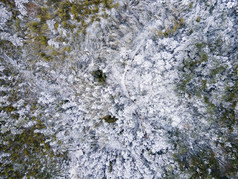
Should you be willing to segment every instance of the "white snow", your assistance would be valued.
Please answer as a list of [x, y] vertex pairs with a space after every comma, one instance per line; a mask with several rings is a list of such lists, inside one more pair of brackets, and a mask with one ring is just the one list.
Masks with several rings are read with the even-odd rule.
[[[176, 85], [181, 78], [181, 71], [178, 70], [190, 51], [191, 59], [193, 59], [192, 49], [194, 49], [195, 44], [203, 40], [207, 41], [208, 37], [201, 38], [200, 33], [208, 33], [212, 29], [222, 28], [226, 30], [221, 38], [228, 44], [230, 36], [226, 35], [233, 30], [233, 22], [224, 18], [224, 23], [219, 20], [224, 8], [232, 8], [237, 4], [234, 0], [224, 4], [218, 3], [218, 7], [213, 11], [222, 11], [216, 16], [210, 15], [209, 11], [199, 4], [188, 10], [189, 5], [191, 1], [186, 0], [178, 1], [153, 1], [146, 0], [137, 2], [124, 0], [118, 1], [121, 6], [118, 10], [113, 9], [108, 20], [101, 18], [101, 23], [95, 22], [89, 26], [84, 41], [79, 38], [79, 40], [60, 43], [52, 39], [48, 40], [49, 48], [59, 50], [61, 45], [69, 45], [74, 48], [64, 60], [55, 62], [45, 62], [41, 61], [33, 62], [32, 66], [36, 67], [35, 73], [25, 70], [25, 77], [31, 89], [37, 93], [36, 100], [43, 107], [45, 120], [52, 129], [46, 129], [46, 133], [56, 133], [56, 138], [63, 142], [63, 150], [69, 150], [69, 171], [65, 174], [66, 178], [118, 178], [165, 178], [164, 171], [170, 166], [177, 167], [176, 163], [173, 158], [173, 147], [168, 132], [174, 130], [188, 131], [189, 137], [198, 123], [208, 127], [208, 122], [201, 115], [195, 122], [191, 104], [201, 114], [206, 113], [206, 107], [201, 99], [195, 97], [190, 99], [190, 95], [179, 96], [175, 91]], [[185, 17], [185, 25], [178, 28], [177, 32], [166, 37], [158, 37], [157, 31], [173, 25], [175, 18]], [[59, 33], [66, 38], [73, 35], [60, 24], [56, 31], [54, 27], [55, 20], [48, 20], [47, 24], [53, 36]], [[9, 40], [16, 46], [23, 46], [23, 39], [5, 32], [0, 32], [1, 40]], [[0, 29], [4, 29], [7, 21], [11, 16], [7, 9], [0, 6]], [[106, 77], [106, 83], [97, 83], [91, 72], [98, 69], [102, 70]], [[24, 17], [27, 13], [24, 5], [29, 0], [15, 0], [17, 7]], [[232, 67], [227, 58], [213, 55], [213, 57]], [[102, 118], [109, 115], [116, 118], [115, 122], [109, 123]], [[18, 110], [19, 116], [24, 116], [30, 107]], [[224, 92], [222, 81], [216, 83], [218, 91]], [[17, 62], [9, 58], [8, 62], [17, 67]], [[201, 23], [196, 22], [197, 16], [201, 16]], [[10, 129], [3, 127], [0, 129], [4, 132]], [[16, 124], [20, 126], [23, 120], [19, 120]], [[204, 74], [208, 73], [205, 68], [201, 70]], [[24, 105], [19, 100], [16, 106]], [[207, 62], [209, 69], [214, 65]], [[0, 87], [3, 92], [8, 88]], [[24, 126], [34, 125], [32, 123], [28, 123]], [[192, 34], [188, 35], [191, 30], [195, 30]], [[231, 147], [230, 142], [225, 145]], [[226, 84], [232, 86], [232, 82]], [[204, 136], [210, 136], [204, 132]], [[18, 132], [13, 128], [13, 132]], [[52, 142], [52, 146], [57, 144]]]
[[28, 0], [14, 0], [17, 7], [20, 13], [24, 16], [28, 15], [27, 14], [27, 11], [25, 5], [24, 7], [24, 3], [28, 3]]

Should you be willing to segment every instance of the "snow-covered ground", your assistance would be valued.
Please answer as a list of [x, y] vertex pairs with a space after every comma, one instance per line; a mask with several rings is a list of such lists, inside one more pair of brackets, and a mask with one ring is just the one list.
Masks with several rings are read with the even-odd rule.
[[[84, 36], [75, 37], [76, 30], [69, 30], [61, 24], [55, 29], [56, 19], [47, 20], [48, 29], [45, 33], [48, 39], [46, 47], [40, 46], [45, 54], [41, 55], [34, 55], [35, 47], [29, 39], [18, 36], [12, 31], [8, 32], [7, 23], [12, 15], [3, 3], [0, 4], [0, 36], [2, 40], [8, 40], [15, 46], [23, 46], [18, 59], [10, 58], [5, 49], [1, 49], [1, 74], [8, 65], [16, 70], [29, 88], [38, 107], [32, 116], [41, 116], [46, 128], [35, 132], [41, 131], [45, 134], [54, 136], [60, 144], [50, 139], [50, 145], [54, 151], [67, 152], [67, 160], [62, 164], [64, 169], [62, 173], [52, 177], [66, 178], [179, 178], [202, 177], [206, 176], [217, 177], [214, 173], [219, 170], [219, 176], [237, 177], [237, 171], [229, 173], [233, 168], [237, 169], [237, 155], [223, 154], [223, 145], [216, 145], [222, 140], [231, 151], [237, 153], [237, 142], [234, 142], [237, 136], [237, 99], [233, 95], [232, 100], [224, 100], [228, 89], [236, 90], [237, 82], [237, 2], [232, 0], [226, 1], [209, 0], [205, 1], [174, 1], [151, 0], [135, 1], [119, 0], [114, 8], [105, 10], [107, 17], [93, 22], [87, 26]], [[54, 50], [61, 53], [61, 49], [67, 46], [71, 49], [64, 53], [64, 59], [57, 58], [53, 61], [40, 59], [47, 57], [47, 53]], [[219, 169], [213, 167], [214, 162], [202, 155], [203, 162], [197, 162], [193, 157], [200, 158], [203, 150], [211, 150], [220, 165]], [[25, 23], [28, 11], [24, 5], [27, 1], [15, 1], [15, 3], [20, 12], [19, 17]], [[19, 125], [32, 126], [37, 122], [19, 122], [1, 124], [1, 133], [12, 130], [6, 125], [13, 126]], [[235, 121], [228, 127], [218, 120], [216, 113], [222, 117], [223, 113], [220, 107], [229, 113], [229, 120]], [[23, 118], [31, 108], [18, 101], [14, 107], [19, 109], [18, 113]], [[55, 41], [60, 35], [64, 38], [63, 42]], [[97, 78], [96, 73], [102, 73], [99, 78], [105, 78], [102, 82]], [[1, 110], [2, 117], [7, 118], [8, 113]], [[220, 130], [227, 135], [224, 137], [219, 135]], [[233, 165], [230, 170], [226, 169], [229, 164]], [[10, 77], [2, 75], [6, 79], [11, 81]], [[3, 86], [0, 91], [8, 91]], [[235, 135], [234, 139], [230, 140], [229, 136]], [[0, 157], [4, 157], [6, 153], [2, 152]], [[78, 24], [71, 19], [72, 24]], [[4, 97], [0, 101], [7, 101]], [[208, 162], [210, 166], [204, 167]], [[26, 102], [30, 101], [22, 97]]]

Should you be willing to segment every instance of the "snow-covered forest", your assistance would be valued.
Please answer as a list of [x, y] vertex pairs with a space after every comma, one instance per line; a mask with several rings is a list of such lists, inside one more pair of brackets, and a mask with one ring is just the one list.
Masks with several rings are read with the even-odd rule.
[[187, 178], [232, 178], [238, 178], [238, 10], [238, 2], [234, 0], [0, 0], [0, 178], [6, 179], [35, 178], [105, 179], [114, 178], [128, 179]]

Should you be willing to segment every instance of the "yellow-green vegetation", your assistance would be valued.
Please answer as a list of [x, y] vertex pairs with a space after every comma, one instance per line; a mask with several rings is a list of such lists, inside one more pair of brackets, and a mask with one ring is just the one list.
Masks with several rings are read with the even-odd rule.
[[53, 50], [51, 53], [51, 56], [56, 56], [61, 54], [57, 51]]
[[48, 45], [47, 40], [48, 42], [48, 37], [47, 39], [48, 33], [48, 27], [46, 23], [47, 20], [51, 18], [51, 17], [45, 8], [42, 8], [41, 11], [42, 14], [38, 15], [38, 16], [40, 19], [40, 21], [37, 21], [29, 22], [27, 25], [32, 34], [29, 34], [29, 37], [34, 40], [32, 42], [28, 40], [28, 43], [33, 51], [33, 52], [36, 56], [37, 54], [41, 57], [44, 57], [41, 59], [45, 60], [49, 55], [44, 55], [44, 56], [41, 54], [47, 54], [47, 50], [46, 48]]
[[0, 112], [4, 112], [4, 111], [11, 114], [11, 112], [18, 110], [11, 105], [7, 105], [9, 106], [2, 107], [0, 108]]
[[54, 26], [55, 28], [56, 31], [59, 26], [59, 23], [57, 21]]
[[49, 9], [48, 9], [44, 7], [43, 6], [40, 10], [40, 15], [39, 13], [38, 18], [40, 18], [40, 22], [41, 24], [45, 24], [47, 20], [52, 19], [54, 16], [53, 15], [48, 12], [50, 12]]
[[49, 56], [43, 52], [40, 52], [39, 55], [44, 61], [49, 61], [51, 58], [51, 56]]
[[[46, 2], [46, 6], [38, 7], [35, 8], [39, 8], [37, 16], [33, 21], [31, 19], [27, 26], [30, 32], [28, 37], [34, 41], [29, 40], [28, 43], [33, 49], [32, 53], [38, 56], [41, 60], [54, 61], [63, 60], [65, 57], [65, 52], [70, 53], [70, 46], [64, 47], [63, 43], [60, 43], [60, 47], [57, 49], [51, 49], [55, 47], [49, 47], [47, 42], [49, 36], [54, 40], [67, 43], [67, 38], [63, 37], [62, 31], [59, 31], [61, 35], [53, 35], [49, 30], [46, 22], [53, 19], [55, 21], [54, 28], [57, 32], [59, 29], [59, 27], [64, 28], [67, 32], [67, 37], [76, 37], [73, 39], [78, 39], [79, 37], [83, 39], [86, 34], [86, 28], [91, 24], [96, 21], [100, 21], [101, 18], [108, 18], [105, 10], [109, 10], [118, 6], [110, 0], [95, 0], [91, 1], [87, 0], [71, 2], [67, 0], [53, 0], [55, 1]], [[52, 53], [55, 55], [51, 56], [52, 51], [56, 51], [59, 53]], [[99, 15], [99, 11], [105, 12]], [[42, 57], [42, 53], [45, 54]]]
[[[117, 6], [111, 1], [110, 0], [104, 1], [106, 0], [97, 0], [91, 1], [85, 0], [83, 1], [74, 2], [64, 1], [59, 3], [58, 8], [55, 14], [57, 16], [61, 19], [60, 20], [58, 23], [62, 22], [64, 23], [63, 26], [67, 27], [66, 24], [70, 24], [66, 21], [70, 20], [70, 14], [74, 15], [72, 20], [75, 20], [81, 24], [81, 26], [76, 27], [79, 28], [82, 30], [86, 28], [89, 24], [89, 23], [85, 23], [85, 20], [91, 17], [91, 21], [89, 22], [91, 23], [98, 17], [100, 17], [97, 15], [101, 7], [102, 11], [106, 9], [110, 9]], [[70, 27], [70, 25], [67, 26]]]
[[194, 3], [192, 2], [190, 3], [189, 4], [189, 9], [193, 8]]
[[[68, 22], [70, 19], [70, 14], [74, 15], [72, 20], [75, 20], [82, 25], [76, 27], [79, 28], [81, 32], [85, 32], [85, 30], [87, 26], [94, 22], [95, 19], [100, 19], [97, 17], [100, 17], [98, 14], [99, 10], [105, 11], [105, 9], [110, 9], [116, 7], [116, 4], [113, 4], [113, 2], [109, 0], [96, 0], [92, 1], [84, 0], [85, 1], [73, 2], [65, 1], [59, 3], [59, 8], [58, 8], [56, 13], [54, 14], [59, 17], [60, 17], [60, 22], [57, 23], [63, 22], [62, 23], [62, 25], [66, 28], [70, 28], [72, 32], [75, 27], [77, 26], [73, 26]], [[89, 24], [88, 22], [87, 24], [85, 20], [89, 19], [90, 18]], [[105, 15], [102, 15], [101, 17], [105, 17]]]
[[64, 46], [64, 51], [70, 53], [71, 49], [70, 50], [70, 46], [66, 46], [65, 48]]
[[[5, 69], [0, 74], [3, 79], [4, 86], [6, 90], [1, 92], [0, 97], [6, 98], [6, 102], [0, 104], [0, 112], [6, 114], [5, 117], [0, 120], [0, 150], [2, 155], [0, 163], [0, 178], [22, 178], [25, 176], [28, 178], [51, 178], [61, 172], [61, 165], [67, 157], [67, 153], [54, 151], [50, 143], [51, 142], [58, 141], [54, 135], [43, 134], [45, 133], [41, 130], [47, 130], [44, 114], [41, 106], [34, 99], [34, 95], [24, 84], [22, 87], [22, 79], [21, 75], [12, 69], [9, 65], [5, 65]], [[22, 116], [17, 112], [22, 109], [27, 112]], [[20, 100], [24, 102], [15, 106], [14, 106]], [[0, 62], [4, 65], [4, 60]], [[32, 125], [23, 125], [30, 123]], [[13, 132], [13, 128], [17, 133]], [[36, 112], [38, 113], [36, 117]]]
[[42, 129], [46, 126], [39, 120], [37, 120], [37, 124], [31, 127], [25, 128], [20, 129], [24, 131], [20, 134], [13, 135], [9, 132], [0, 135], [1, 141], [1, 151], [10, 155], [9, 157], [3, 157], [2, 163], [0, 162], [1, 165], [4, 170], [0, 172], [0, 177], [15, 178], [21, 178], [26, 175], [27, 177], [44, 178], [49, 178], [55, 175], [60, 172], [60, 168], [55, 167], [66, 157], [66, 153], [58, 153], [54, 152], [48, 141], [47, 143], [46, 140], [52, 136], [47, 136], [41, 133], [34, 133], [35, 129]]
[[200, 16], [198, 16], [196, 20], [196, 22], [200, 22], [201, 18], [200, 20]]
[[180, 19], [176, 19], [175, 18], [174, 23], [172, 26], [168, 27], [163, 30], [159, 30], [158, 32], [158, 36], [161, 37], [165, 37], [165, 38], [170, 36], [176, 34], [177, 30], [183, 26], [184, 24], [184, 19], [182, 18], [178, 18]]
[[34, 21], [28, 23], [27, 26], [30, 32], [28, 36], [29, 38], [33, 40], [34, 41], [28, 41], [28, 45], [29, 45], [31, 50], [34, 55], [38, 55], [43, 60], [50, 60], [50, 56], [48, 54], [49, 52], [47, 51], [48, 41], [48, 37], [49, 33], [48, 28], [46, 21], [53, 18], [52, 14], [49, 13], [49, 9], [42, 7], [43, 8], [39, 8], [38, 19]]
[[20, 19], [18, 18], [16, 18], [16, 23], [15, 24], [16, 30], [20, 29]]
[[36, 36], [35, 38], [34, 36], [34, 41], [38, 42], [43, 46], [47, 46], [47, 42], [48, 40], [46, 36]]
[[48, 28], [46, 22], [46, 20], [51, 19], [51, 16], [46, 12], [41, 12], [44, 13], [38, 16], [40, 19], [40, 21], [36, 21], [30, 22], [27, 24], [28, 28], [34, 33], [39, 34], [45, 33], [46, 32]]
[[40, 33], [41, 27], [41, 23], [39, 22], [31, 22], [27, 24], [29, 25], [28, 26], [31, 31], [35, 33]]
[[166, 37], [168, 37], [169, 36], [171, 32], [170, 28], [166, 28], [168, 29], [165, 29], [165, 31], [163, 35]]

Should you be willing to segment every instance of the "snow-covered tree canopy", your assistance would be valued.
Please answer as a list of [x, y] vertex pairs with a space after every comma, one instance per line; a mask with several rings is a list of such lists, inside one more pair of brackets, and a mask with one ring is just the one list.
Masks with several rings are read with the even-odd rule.
[[104, 178], [238, 178], [238, 173], [238, 13], [238, 2], [233, 0], [97, 0], [0, 0], [0, 135], [0, 178]]

